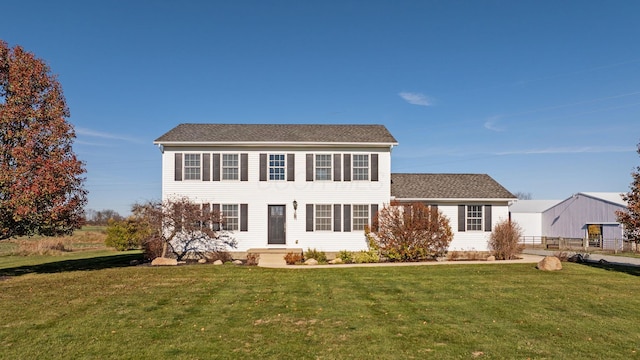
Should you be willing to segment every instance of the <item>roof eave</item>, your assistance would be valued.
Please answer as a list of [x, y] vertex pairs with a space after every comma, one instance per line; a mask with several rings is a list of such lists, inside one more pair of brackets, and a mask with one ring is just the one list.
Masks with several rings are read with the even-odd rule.
[[449, 202], [459, 202], [463, 201], [470, 202], [483, 202], [492, 201], [496, 202], [509, 201], [514, 201], [518, 199], [516, 198], [458, 198], [401, 198], [392, 196], [391, 199], [397, 201], [426, 201]]
[[365, 146], [372, 147], [390, 147], [397, 146], [398, 142], [292, 142], [265, 142], [243, 141], [211, 142], [205, 142], [197, 141], [193, 142], [183, 141], [161, 141], [157, 140], [153, 142], [155, 145], [172, 146], [235, 146], [258, 147], [290, 147], [297, 146], [320, 147], [361, 147]]

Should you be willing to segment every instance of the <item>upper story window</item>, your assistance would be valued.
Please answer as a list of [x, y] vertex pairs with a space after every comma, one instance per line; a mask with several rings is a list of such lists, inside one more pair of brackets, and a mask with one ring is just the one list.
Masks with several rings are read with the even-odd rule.
[[239, 180], [239, 154], [222, 154], [222, 180]]
[[285, 154], [269, 154], [269, 180], [285, 180]]
[[315, 231], [330, 231], [332, 228], [331, 223], [332, 225], [332, 205], [321, 205], [315, 205]]
[[184, 154], [184, 180], [200, 180], [201, 176], [201, 161], [200, 154], [192, 154], [186, 153], [188, 154]]
[[352, 180], [369, 180], [369, 154], [354, 154], [353, 156], [352, 169], [353, 167]]
[[331, 180], [332, 166], [332, 156], [329, 154], [315, 154], [315, 180]]
[[364, 230], [367, 225], [368, 225], [369, 221], [369, 205], [353, 205], [352, 209], [352, 214], [353, 218], [352, 222], [353, 230]]
[[469, 231], [482, 231], [483, 217], [483, 205], [467, 205], [466, 228]]

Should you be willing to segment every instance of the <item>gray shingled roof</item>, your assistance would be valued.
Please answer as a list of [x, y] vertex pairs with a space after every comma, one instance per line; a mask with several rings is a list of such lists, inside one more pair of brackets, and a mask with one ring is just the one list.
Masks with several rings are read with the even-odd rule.
[[489, 199], [515, 199], [516, 197], [492, 178], [485, 174], [391, 174], [391, 195], [397, 199], [477, 199], [482, 198]]
[[301, 124], [180, 124], [154, 141], [155, 143], [182, 142], [214, 143], [219, 142], [299, 142], [312, 143], [319, 142], [342, 143], [377, 143], [398, 144], [395, 139], [383, 125], [335, 125]]

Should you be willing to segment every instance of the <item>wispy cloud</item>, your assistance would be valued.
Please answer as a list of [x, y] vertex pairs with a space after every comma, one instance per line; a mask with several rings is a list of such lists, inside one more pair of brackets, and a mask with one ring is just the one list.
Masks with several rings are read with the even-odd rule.
[[636, 151], [636, 149], [632, 147], [612, 146], [605, 146], [601, 147], [595, 146], [587, 146], [583, 147], [554, 147], [538, 149], [531, 149], [507, 151], [493, 153], [496, 155], [524, 155], [547, 154], [565, 154], [588, 153], [609, 153], [632, 152]]
[[[130, 142], [135, 143], [142, 143], [142, 140], [122, 135], [103, 132], [85, 128], [77, 127], [75, 129], [76, 134], [82, 136], [97, 138], [110, 140], [114, 140]], [[87, 142], [83, 142], [86, 144], [91, 144]]]
[[486, 120], [484, 124], [484, 127], [489, 130], [497, 132], [502, 132], [506, 130], [506, 127], [499, 125], [499, 120], [503, 117], [501, 116], [493, 116]]
[[404, 92], [400, 92], [398, 95], [403, 99], [409, 103], [412, 104], [422, 106], [432, 106], [434, 103], [433, 99], [425, 95], [420, 93]]

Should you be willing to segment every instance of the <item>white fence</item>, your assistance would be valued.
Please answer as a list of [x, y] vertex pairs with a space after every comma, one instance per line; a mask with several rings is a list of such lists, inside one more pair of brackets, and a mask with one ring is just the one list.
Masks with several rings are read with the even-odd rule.
[[519, 243], [522, 244], [526, 247], [533, 248], [568, 250], [596, 250], [621, 251], [639, 251], [635, 243], [624, 239], [604, 239], [595, 241], [584, 238], [571, 238], [555, 237], [533, 236], [522, 236]]

